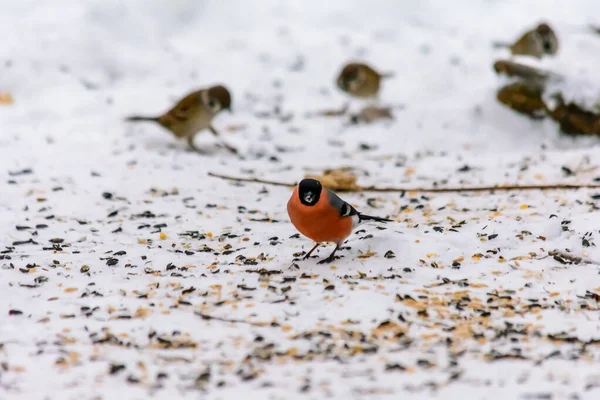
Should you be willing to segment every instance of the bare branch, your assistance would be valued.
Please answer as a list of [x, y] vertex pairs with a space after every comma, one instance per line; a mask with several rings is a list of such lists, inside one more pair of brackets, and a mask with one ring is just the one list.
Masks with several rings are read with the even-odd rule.
[[[378, 187], [372, 186], [347, 189], [337, 189], [341, 192], [418, 192], [443, 193], [480, 192], [513, 191], [550, 190], [568, 190], [591, 189], [600, 189], [600, 185], [590, 184], [556, 184], [552, 185], [500, 185], [486, 186], [464, 187], [441, 187], [437, 188], [401, 187]], [[247, 178], [230, 176], [209, 172], [209, 176], [226, 180], [286, 187], [294, 187], [298, 183], [291, 183], [267, 180], [256, 178]]]

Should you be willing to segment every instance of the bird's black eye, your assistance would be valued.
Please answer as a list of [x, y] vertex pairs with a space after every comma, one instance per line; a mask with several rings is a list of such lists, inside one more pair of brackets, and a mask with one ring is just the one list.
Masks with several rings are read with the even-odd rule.
[[208, 103], [207, 102], [208, 107], [211, 111], [216, 113], [217, 112], [221, 109], [221, 105], [219, 101], [214, 98], [209, 98]]
[[543, 43], [543, 47], [546, 52], [550, 52], [552, 49], [552, 43], [548, 40], [544, 40]]
[[313, 193], [312, 192], [308, 192], [304, 194], [304, 199], [306, 203], [311, 204], [312, 204], [315, 199], [315, 197]]

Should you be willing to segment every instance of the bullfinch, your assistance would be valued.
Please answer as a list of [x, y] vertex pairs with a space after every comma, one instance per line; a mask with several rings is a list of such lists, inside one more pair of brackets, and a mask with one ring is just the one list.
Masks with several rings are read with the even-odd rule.
[[357, 226], [364, 222], [370, 221], [383, 222], [389, 222], [393, 220], [362, 214], [353, 207], [330, 190], [323, 187], [319, 181], [314, 179], [303, 179], [295, 188], [287, 205], [288, 214], [292, 223], [300, 233], [316, 242], [315, 246], [303, 257], [307, 259], [322, 242], [334, 242], [336, 246], [331, 255], [317, 264], [333, 262], [336, 251]]

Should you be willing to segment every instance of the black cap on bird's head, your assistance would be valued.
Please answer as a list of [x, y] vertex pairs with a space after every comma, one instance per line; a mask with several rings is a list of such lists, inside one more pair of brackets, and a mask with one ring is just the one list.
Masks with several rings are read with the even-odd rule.
[[223, 85], [219, 85], [208, 88], [208, 105], [211, 110], [216, 113], [221, 110], [226, 109], [231, 112], [231, 96], [229, 91]]
[[535, 31], [542, 35], [546, 35], [552, 33], [553, 31], [549, 24], [542, 22], [543, 23], [539, 23], [537, 27], [536, 26]]
[[541, 23], [535, 28], [535, 32], [538, 35], [543, 47], [544, 52], [550, 55], [556, 54], [558, 50], [558, 39], [555, 33], [551, 27], [546, 23]]
[[314, 179], [307, 178], [302, 180], [298, 185], [298, 193], [300, 201], [303, 205], [309, 206], [313, 206], [318, 203], [322, 190], [322, 186], [320, 182]]

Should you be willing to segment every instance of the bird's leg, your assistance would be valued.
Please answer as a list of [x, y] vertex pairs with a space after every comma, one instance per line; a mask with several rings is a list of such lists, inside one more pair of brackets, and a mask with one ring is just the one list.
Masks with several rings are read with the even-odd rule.
[[332, 253], [325, 259], [318, 262], [317, 264], [323, 264], [333, 262], [335, 258], [335, 254], [336, 252], [340, 247], [341, 246], [337, 243], [336, 242], [336, 246]]
[[379, 109], [381, 109], [381, 102], [380, 98], [379, 93], [377, 93], [372, 100], [372, 104], [374, 108]]
[[191, 135], [187, 137], [187, 142], [189, 147], [194, 151], [198, 153], [202, 154], [202, 152], [194, 143], [194, 135]]
[[314, 250], [318, 248], [316, 247], [319, 247], [320, 243], [316, 243], [314, 247], [303, 257], [304, 260], [308, 259]]
[[238, 150], [234, 147], [228, 144], [220, 138], [218, 131], [211, 125], [210, 124], [209, 129], [213, 135], [217, 138], [218, 141], [230, 151], [235, 154], [239, 153], [238, 152]]

